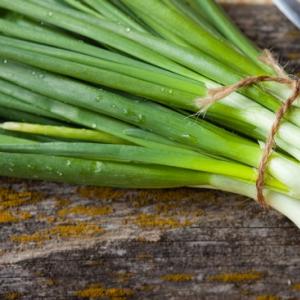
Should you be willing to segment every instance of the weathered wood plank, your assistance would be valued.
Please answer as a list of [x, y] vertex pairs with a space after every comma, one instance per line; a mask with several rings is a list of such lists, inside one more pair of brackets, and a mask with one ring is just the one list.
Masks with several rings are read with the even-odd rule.
[[[0, 187], [0, 299], [81, 299], [87, 297], [114, 299], [284, 299], [300, 299], [300, 233], [289, 221], [273, 211], [263, 211], [252, 201], [243, 197], [226, 193], [185, 189], [162, 191], [134, 191], [86, 188], [59, 184], [1, 179]], [[273, 6], [225, 6], [242, 29], [262, 47], [270, 47], [284, 62], [290, 59], [289, 70], [298, 73], [300, 69], [300, 34]]]

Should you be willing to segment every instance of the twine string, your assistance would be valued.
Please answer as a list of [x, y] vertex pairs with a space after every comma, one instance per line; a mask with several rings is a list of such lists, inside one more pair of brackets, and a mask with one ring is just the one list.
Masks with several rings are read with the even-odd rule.
[[269, 158], [275, 145], [275, 137], [279, 129], [282, 120], [289, 109], [300, 95], [300, 78], [291, 78], [284, 70], [275, 59], [269, 50], [264, 50], [260, 60], [271, 67], [276, 72], [277, 76], [269, 76], [265, 75], [261, 76], [251, 76], [243, 79], [234, 84], [214, 89], [208, 89], [208, 97], [196, 99], [196, 104], [201, 108], [201, 112], [205, 111], [211, 105], [226, 97], [240, 89], [263, 82], [278, 82], [276, 83], [291, 85], [292, 89], [292, 93], [275, 114], [275, 120], [267, 137], [266, 142], [258, 169], [258, 176], [256, 182], [257, 200], [262, 207], [267, 207], [263, 192], [264, 188], [265, 176]]

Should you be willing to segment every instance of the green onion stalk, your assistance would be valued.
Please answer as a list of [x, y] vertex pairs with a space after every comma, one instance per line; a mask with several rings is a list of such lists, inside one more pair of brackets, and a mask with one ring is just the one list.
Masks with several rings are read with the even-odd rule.
[[[137, 188], [206, 187], [239, 193], [256, 199], [255, 183], [258, 173], [257, 169], [263, 154], [264, 143], [275, 119], [275, 113], [291, 89], [274, 83], [261, 84], [241, 89], [207, 108], [202, 117], [199, 112], [203, 111], [202, 102], [210, 89], [232, 84], [250, 75], [274, 75], [276, 70], [259, 60], [260, 51], [248, 41], [213, 1], [187, 0], [151, 0], [147, 1], [131, 0], [62, 0], [26, 0], [0, 0], [0, 7], [6, 10], [0, 20], [0, 116], [5, 122], [0, 125], [0, 175], [102, 186]], [[298, 182], [300, 171], [300, 142], [295, 138], [300, 132], [300, 109], [295, 105], [287, 114], [275, 138], [278, 149], [271, 154], [265, 178], [265, 201], [300, 226], [300, 188]]]
[[[216, 175], [189, 170], [185, 170], [169, 167], [131, 164], [112, 162], [100, 161], [40, 154], [8, 153], [2, 152], [0, 159], [0, 175], [21, 178], [26, 178], [38, 180], [46, 180], [76, 184], [130, 188], [169, 188], [181, 186], [190, 186], [202, 188], [211, 188], [238, 193], [250, 197], [255, 198], [255, 184], [220, 175]], [[280, 193], [266, 190], [265, 196], [268, 205], [279, 211], [286, 216], [300, 228], [300, 201]]]
[[[142, 70], [137, 67], [133, 67], [123, 66], [118, 63], [98, 59], [59, 49], [47, 47], [11, 39], [3, 37], [3, 42], [0, 37], [0, 44], [3, 43], [3, 49], [9, 45], [13, 44], [18, 48], [29, 50], [36, 49], [41, 57], [42, 63], [36, 62], [37, 56], [34, 57], [34, 62], [31, 60], [26, 60], [24, 52], [19, 53], [19, 59], [51, 70], [58, 69], [64, 72], [60, 66], [60, 61], [43, 56], [45, 53], [57, 57], [61, 59], [80, 62], [103, 68], [104, 72], [108, 70], [115, 70], [115, 73], [111, 77], [105, 76], [96, 71], [98, 75], [97, 77], [92, 76], [94, 70], [85, 68], [85, 73], [78, 73], [81, 78], [137, 94], [151, 99], [155, 98], [159, 102], [176, 104], [185, 109], [194, 109], [183, 100], [187, 100], [191, 101], [196, 98], [198, 94], [204, 93], [197, 83], [185, 80], [182, 78], [173, 78], [167, 74], [159, 74], [152, 70]], [[261, 140], [265, 139], [275, 119], [275, 115], [258, 104], [251, 101], [245, 96], [236, 94], [227, 97], [219, 104], [214, 105], [208, 112], [207, 117], [223, 125], [234, 129], [237, 128], [243, 133], [247, 132], [248, 135]], [[279, 130], [276, 143], [283, 149], [298, 159], [300, 158], [298, 151], [300, 144], [294, 137], [299, 134], [299, 128], [286, 120]], [[165, 82], [164, 86], [159, 86], [145, 82], [141, 84], [131, 77], [132, 76], [141, 79], [146, 78], [150, 81]], [[74, 65], [68, 65], [65, 74], [76, 76], [75, 70], [83, 69], [82, 66]], [[15, 49], [10, 49], [7, 56], [17, 58], [13, 54]], [[209, 82], [211, 87], [216, 87], [213, 83]], [[46, 67], [45, 66], [44, 59], [48, 62]], [[124, 78], [124, 74], [131, 76]], [[243, 125], [237, 127], [236, 124]], [[254, 126], [257, 130], [252, 130]], [[87, 76], [90, 72], [91, 76]], [[122, 74], [116, 73], [123, 72]]]
[[[60, 63], [58, 57], [79, 63], [99, 68], [104, 68], [115, 71], [113, 78], [105, 81], [108, 77], [99, 71], [95, 73], [95, 69], [86, 67], [79, 75], [82, 79], [98, 83], [119, 89], [158, 101], [196, 112], [201, 108], [194, 103], [195, 98], [206, 94], [207, 90], [205, 86], [210, 87], [217, 87], [218, 85], [204, 77], [196, 74], [198, 81], [189, 82], [182, 77], [178, 78], [171, 78], [170, 73], [158, 74], [157, 69], [147, 70], [141, 70], [142, 65], [134, 67], [122, 66], [118, 63], [113, 63], [105, 61], [102, 62], [94, 58], [55, 49], [23, 43], [18, 43], [4, 39], [3, 44], [3, 52], [5, 52], [5, 45], [13, 44], [17, 47], [33, 50], [55, 56], [56, 60], [51, 60], [52, 66], [49, 66], [49, 60], [44, 55], [44, 60], [48, 61], [46, 68], [51, 70], [56, 69]], [[240, 129], [244, 134], [247, 129], [248, 133], [257, 139], [264, 140], [276, 116], [261, 106], [256, 106], [246, 97], [239, 95], [233, 97], [229, 97], [221, 102], [224, 106], [218, 105], [214, 105], [208, 112], [207, 116], [227, 127]], [[295, 141], [294, 137], [298, 130], [293, 124], [289, 124], [282, 127], [290, 127], [282, 134], [278, 134], [285, 140], [276, 142], [283, 150], [288, 152], [298, 159], [299, 157], [298, 151], [299, 145], [294, 145]], [[280, 104], [274, 97], [256, 89], [258, 88], [253, 88], [251, 94], [256, 96], [262, 103], [275, 112], [279, 108]], [[287, 117], [292, 123], [299, 124], [299, 113], [298, 109], [293, 109]], [[156, 82], [163, 82], [165, 86], [147, 84], [133, 79], [132, 76], [151, 81], [157, 77]], [[185, 64], [192, 65], [197, 59], [197, 54], [192, 61], [189, 59], [184, 59]], [[68, 68], [68, 71], [60, 70], [68, 76], [72, 71], [72, 76], [76, 76], [76, 72]], [[75, 65], [71, 64], [75, 70], [82, 70], [82, 66]], [[151, 39], [151, 42], [156, 41], [158, 46], [166, 41], [156, 40]], [[226, 71], [218, 76], [221, 78], [227, 78]], [[16, 57], [11, 48], [7, 48], [10, 55]], [[171, 51], [173, 46], [168, 45], [167, 51]], [[180, 57], [188, 57], [184, 51]], [[189, 91], [189, 93], [181, 93], [177, 90]], [[39, 63], [30, 61], [30, 63], [41, 66]], [[215, 70], [214, 64], [209, 70]], [[204, 84], [199, 83], [200, 77]], [[24, 54], [20, 60], [25, 60]], [[88, 72], [92, 76], [85, 76]], [[243, 125], [237, 127], [235, 123]], [[171, 92], [172, 96], [165, 95]], [[184, 49], [178, 49], [179, 53]], [[171, 68], [175, 72], [177, 68]], [[226, 120], [232, 120], [232, 122], [226, 122]], [[257, 117], [253, 118], [254, 112]], [[122, 76], [117, 72], [122, 72]], [[178, 89], [173, 89], [175, 85]], [[254, 126], [257, 129], [253, 131]]]
[[[168, 108], [152, 102], [141, 100], [135, 100], [87, 85], [68, 78], [30, 67], [6, 61], [8, 62], [0, 65], [0, 76], [3, 82], [0, 87], [4, 91], [9, 92], [19, 99], [25, 102], [69, 119], [70, 122], [86, 126], [95, 130], [99, 130], [140, 145], [152, 147], [149, 143], [137, 136], [133, 136], [137, 130], [131, 130], [121, 121], [138, 127], [149, 135], [159, 135], [176, 144], [184, 144], [196, 151], [200, 150], [218, 156], [237, 161], [256, 168], [261, 160], [262, 150], [259, 145], [211, 124], [204, 120], [195, 120]], [[293, 195], [298, 195], [297, 177], [300, 171], [298, 163], [278, 153], [274, 153], [269, 165], [269, 171], [271, 175], [290, 188]], [[155, 142], [163, 143], [159, 138], [149, 137]], [[107, 119], [111, 116], [115, 119]], [[4, 79], [10, 82], [5, 83]]]

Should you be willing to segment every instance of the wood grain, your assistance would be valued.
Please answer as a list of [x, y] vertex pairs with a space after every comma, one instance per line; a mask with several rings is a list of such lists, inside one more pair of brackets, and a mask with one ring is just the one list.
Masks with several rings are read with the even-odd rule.
[[[45, 299], [49, 300], [88, 299], [205, 299], [256, 299], [260, 300], [291, 299], [300, 299], [300, 232], [286, 219], [273, 211], [263, 211], [252, 201], [241, 196], [205, 190], [180, 189], [176, 190], [150, 191], [99, 189], [50, 183], [1, 179], [0, 187], [0, 299]], [[262, 47], [270, 47], [284, 63], [289, 59], [288, 69], [296, 73], [300, 71], [300, 34], [273, 6], [226, 6], [227, 10], [243, 30]]]

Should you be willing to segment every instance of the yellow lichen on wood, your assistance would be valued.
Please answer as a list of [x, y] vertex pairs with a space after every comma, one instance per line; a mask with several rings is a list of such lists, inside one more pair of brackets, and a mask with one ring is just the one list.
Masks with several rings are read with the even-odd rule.
[[100, 284], [93, 284], [82, 290], [75, 292], [75, 295], [79, 297], [93, 299], [103, 299], [101, 298], [115, 300], [117, 299], [122, 300], [128, 299], [128, 297], [130, 297], [134, 295], [134, 291], [128, 288], [106, 288], [104, 287]]
[[124, 196], [128, 193], [128, 190], [116, 189], [111, 188], [91, 187], [78, 187], [77, 191], [81, 197], [85, 198], [94, 199], [108, 199], [113, 200], [118, 199]]
[[299, 60], [300, 58], [300, 53], [298, 52], [290, 52], [292, 53], [288, 53], [287, 56], [289, 60]]
[[160, 277], [161, 279], [165, 281], [178, 282], [182, 282], [191, 281], [193, 279], [193, 275], [192, 274], [188, 274], [182, 273], [183, 274], [177, 273], [175, 274], [167, 274]]
[[48, 224], [51, 224], [55, 222], [57, 218], [54, 216], [49, 216], [45, 214], [39, 214], [35, 219], [35, 220], [40, 222], [44, 222]]
[[31, 218], [32, 216], [32, 214], [26, 211], [22, 211], [18, 213], [17, 217], [19, 221], [23, 221]]
[[93, 236], [103, 232], [103, 229], [97, 225], [92, 224], [80, 223], [79, 224], [72, 225], [74, 224], [68, 225], [58, 225], [48, 230], [50, 234], [51, 235], [55, 235], [64, 238], [70, 238], [86, 236]]
[[0, 209], [4, 209], [13, 208], [21, 206], [25, 204], [30, 204], [35, 203], [41, 200], [42, 198], [42, 194], [38, 192], [25, 191], [17, 192], [10, 189], [0, 189]]
[[92, 216], [107, 215], [112, 213], [113, 211], [113, 209], [112, 208], [108, 206], [98, 207], [88, 207], [80, 205], [81, 206], [75, 206], [75, 207], [60, 209], [62, 210], [58, 211], [58, 215], [61, 217], [64, 217], [68, 215], [79, 215]]
[[155, 285], [145, 284], [144, 284], [136, 289], [139, 291], [146, 292], [150, 292], [154, 290], [156, 287]]
[[0, 211], [0, 223], [9, 223], [18, 222], [18, 218], [11, 213], [12, 212], [6, 211]]
[[261, 296], [257, 296], [256, 299], [257, 300], [280, 300], [280, 297], [271, 295], [259, 295]]
[[57, 284], [56, 280], [51, 278], [47, 278], [46, 280], [45, 278], [45, 284], [49, 287], [51, 287], [57, 285]]
[[141, 261], [147, 260], [151, 260], [153, 259], [153, 255], [149, 253], [145, 252], [141, 252], [143, 253], [140, 253], [135, 257], [139, 260], [143, 260]]
[[76, 224], [57, 225], [49, 229], [42, 230], [31, 234], [16, 235], [11, 237], [12, 241], [20, 243], [41, 243], [49, 240], [54, 237], [66, 239], [68, 238], [87, 237], [92, 237], [104, 232], [100, 226], [92, 224], [82, 223]]
[[211, 281], [230, 282], [236, 282], [251, 281], [255, 281], [260, 279], [263, 278], [263, 274], [262, 272], [258, 272], [252, 271], [254, 272], [240, 273], [225, 273], [213, 275], [208, 277], [208, 280]]
[[[183, 189], [165, 190], [142, 190], [137, 192], [133, 194], [129, 200], [131, 201], [133, 206], [137, 208], [147, 206], [153, 204], [159, 204], [172, 205], [174, 209], [175, 207], [178, 208], [178, 202], [185, 204], [187, 200], [190, 201], [192, 197], [197, 197], [197, 193], [191, 189], [181, 188]], [[160, 208], [158, 205], [157, 209], [159, 210]]]
[[20, 299], [21, 295], [19, 292], [9, 292], [4, 295], [4, 300], [16, 300]]
[[56, 201], [56, 206], [59, 207], [65, 207], [69, 205], [71, 201], [69, 199], [61, 198], [57, 198], [55, 199]]
[[143, 228], [150, 229], [155, 228], [164, 229], [168, 229], [184, 227], [191, 225], [191, 223], [189, 220], [185, 220], [181, 221], [182, 220], [171, 217], [162, 217], [158, 215], [152, 214], [146, 214], [142, 213], [135, 218], [134, 221], [135, 224]]
[[297, 291], [300, 291], [300, 283], [297, 283], [293, 285], [292, 288]]
[[18, 212], [13, 212], [6, 210], [1, 211], [0, 209], [0, 223], [15, 223], [17, 222], [26, 220], [32, 217], [32, 215], [28, 212], [24, 211]]
[[114, 278], [116, 278], [116, 280], [120, 283], [126, 284], [135, 274], [131, 272], [117, 272], [114, 274]]
[[184, 205], [184, 207], [178, 206], [177, 202], [168, 203], [162, 202], [158, 203], [157, 203], [155, 207], [155, 211], [160, 214], [175, 216], [183, 216], [187, 217], [196, 218], [204, 215], [204, 211], [201, 209], [188, 209], [191, 207], [186, 208]]

